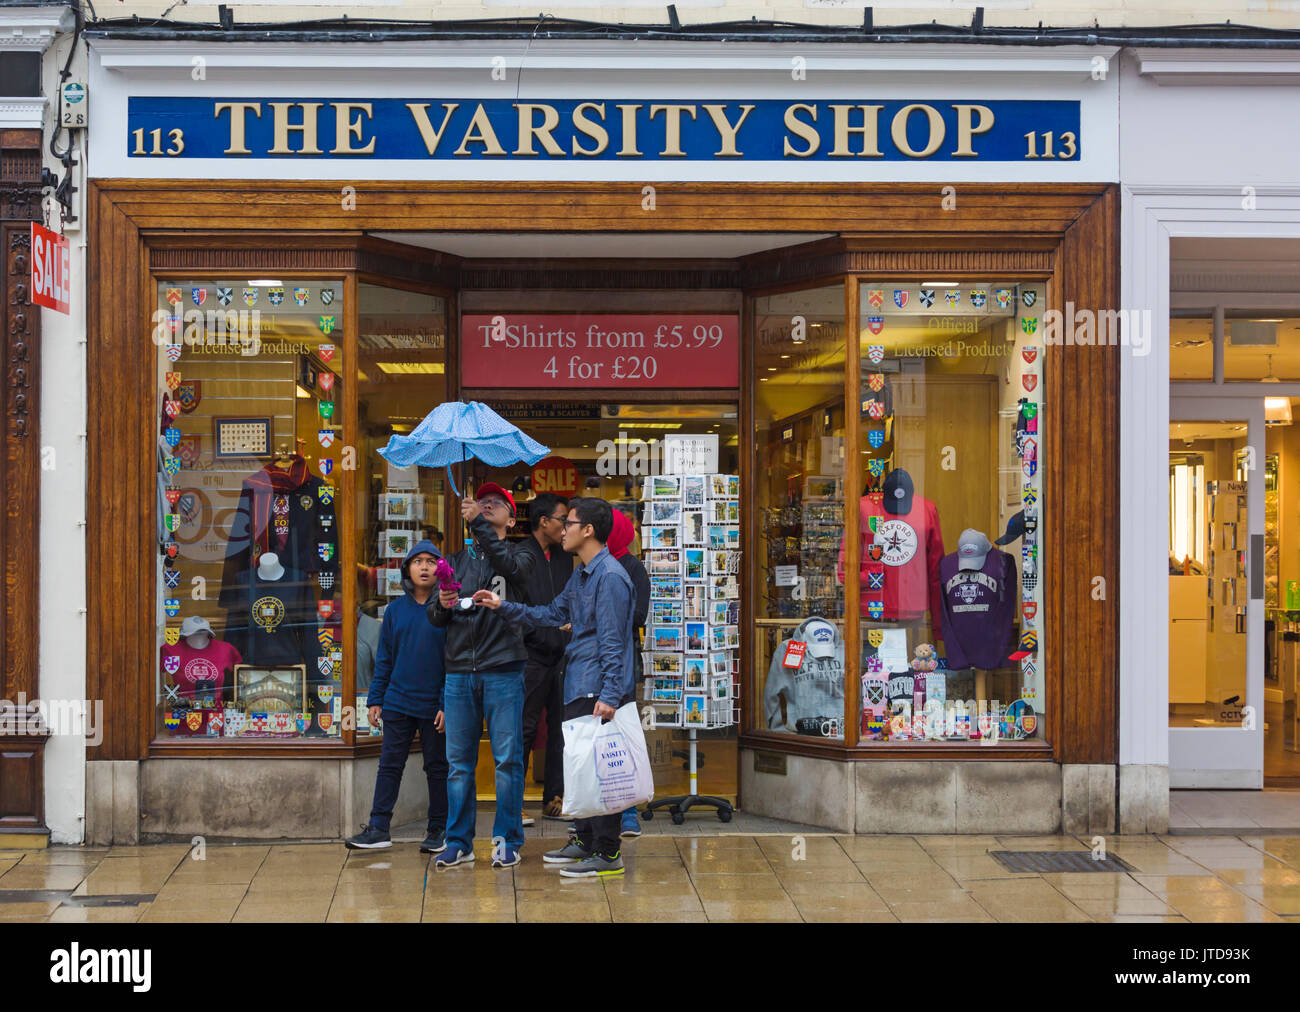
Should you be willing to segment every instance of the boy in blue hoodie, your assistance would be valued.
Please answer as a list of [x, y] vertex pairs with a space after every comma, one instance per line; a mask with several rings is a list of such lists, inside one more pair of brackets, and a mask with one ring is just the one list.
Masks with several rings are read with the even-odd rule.
[[445, 849], [445, 829], [448, 809], [446, 740], [443, 711], [445, 630], [431, 625], [425, 611], [436, 581], [435, 568], [441, 553], [427, 539], [413, 546], [401, 565], [405, 594], [386, 606], [368, 694], [368, 716], [373, 727], [382, 719], [384, 734], [371, 816], [361, 833], [345, 841], [350, 849], [381, 849], [391, 847], [390, 823], [405, 766], [415, 734], [419, 732], [429, 793], [427, 833], [419, 851], [436, 854]]

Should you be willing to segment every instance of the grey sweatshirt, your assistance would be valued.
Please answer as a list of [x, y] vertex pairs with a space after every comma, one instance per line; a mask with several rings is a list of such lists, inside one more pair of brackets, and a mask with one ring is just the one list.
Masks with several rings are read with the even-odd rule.
[[[785, 667], [783, 663], [790, 640], [806, 642], [804, 629], [813, 619], [808, 619], [797, 627], [788, 639], [780, 644], [772, 658], [764, 694], [764, 705], [768, 729], [795, 731], [795, 720], [802, 718], [825, 717], [844, 718], [844, 645], [839, 630], [835, 629], [835, 652], [829, 657], [814, 657], [810, 648], [805, 652], [799, 667], [794, 669]], [[782, 727], [780, 698], [785, 696], [786, 722]], [[815, 619], [820, 624], [826, 620]]]

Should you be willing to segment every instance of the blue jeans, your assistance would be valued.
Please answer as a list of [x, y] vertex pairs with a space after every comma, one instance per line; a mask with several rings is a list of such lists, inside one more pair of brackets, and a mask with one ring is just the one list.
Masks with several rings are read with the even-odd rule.
[[445, 714], [449, 768], [447, 845], [469, 850], [473, 845], [476, 820], [476, 790], [475, 777], [481, 728], [485, 717], [495, 766], [496, 812], [492, 837], [503, 838], [508, 846], [517, 849], [523, 844], [522, 810], [524, 783], [522, 724], [524, 693], [523, 664], [515, 669], [491, 674], [446, 673]]
[[385, 708], [382, 712], [384, 734], [369, 825], [388, 831], [411, 745], [418, 729], [420, 737], [429, 794], [427, 828], [431, 830], [445, 826], [447, 815], [447, 782], [446, 735], [436, 731], [433, 718], [413, 717]]

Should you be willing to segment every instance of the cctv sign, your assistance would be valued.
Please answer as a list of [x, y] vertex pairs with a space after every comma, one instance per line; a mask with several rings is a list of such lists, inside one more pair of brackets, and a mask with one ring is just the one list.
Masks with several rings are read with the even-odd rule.
[[30, 243], [31, 247], [31, 301], [35, 304], [66, 314], [70, 314], [70, 253], [67, 239], [34, 222], [31, 225]]

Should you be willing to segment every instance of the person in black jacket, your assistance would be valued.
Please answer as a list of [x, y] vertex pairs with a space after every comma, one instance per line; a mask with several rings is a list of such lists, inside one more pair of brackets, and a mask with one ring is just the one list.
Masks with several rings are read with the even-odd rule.
[[[563, 789], [563, 659], [568, 633], [552, 628], [525, 629], [523, 637], [529, 656], [525, 669], [525, 698], [523, 716], [523, 742], [525, 757], [532, 750], [543, 707], [547, 714], [547, 737], [544, 782], [544, 816], [561, 819]], [[572, 558], [561, 546], [569, 500], [551, 493], [541, 493], [528, 505], [532, 536], [524, 540], [523, 545], [534, 557], [535, 564], [529, 587], [530, 604], [549, 605], [563, 590], [573, 570]]]
[[485, 716], [495, 765], [496, 808], [492, 867], [517, 865], [524, 835], [521, 817], [524, 779], [522, 720], [524, 693], [524, 666], [528, 656], [520, 631], [488, 608], [462, 607], [477, 590], [491, 590], [519, 603], [529, 604], [528, 589], [536, 558], [521, 546], [511, 546], [505, 535], [515, 524], [515, 503], [509, 492], [493, 482], [481, 485], [476, 500], [464, 499], [461, 512], [472, 537], [467, 547], [449, 558], [460, 591], [442, 591], [426, 606], [429, 622], [446, 629], [445, 717], [449, 766], [447, 847], [435, 860], [435, 868], [472, 862], [476, 811], [475, 773], [480, 732]]

